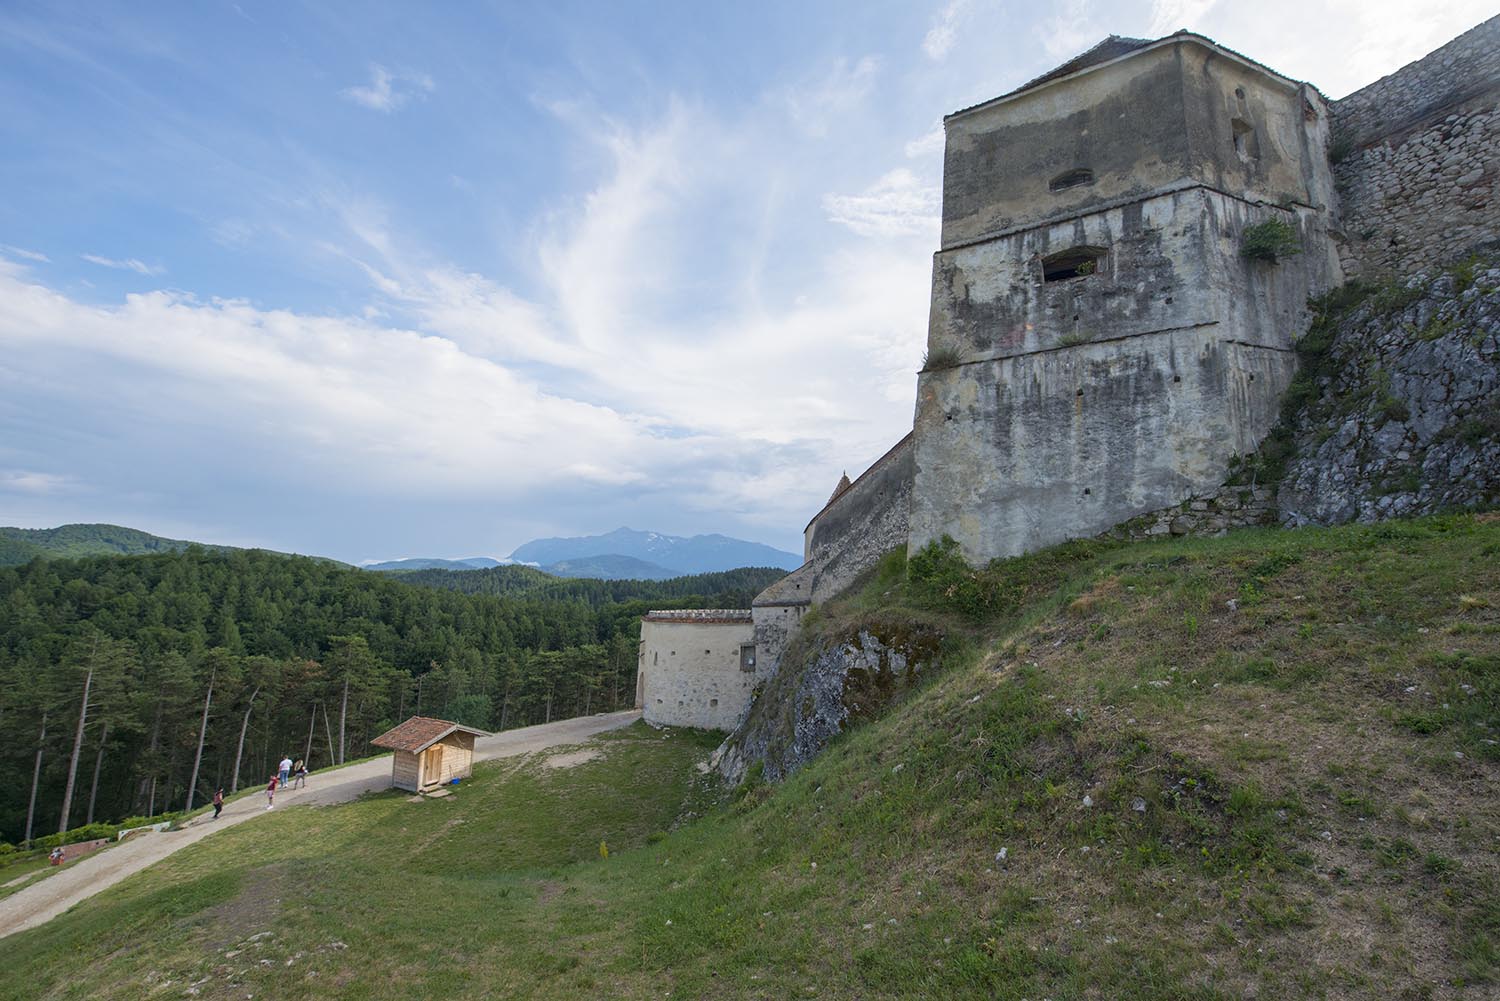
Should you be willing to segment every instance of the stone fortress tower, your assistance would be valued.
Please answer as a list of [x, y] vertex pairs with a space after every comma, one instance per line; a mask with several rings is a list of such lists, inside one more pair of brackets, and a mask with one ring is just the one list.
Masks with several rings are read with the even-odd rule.
[[[1154, 42], [1113, 37], [1015, 92], [947, 116], [941, 245], [934, 260], [927, 368], [918, 376], [910, 550], [947, 534], [958, 540], [967, 559], [982, 562], [1101, 532], [1138, 514], [1161, 509], [1223, 483], [1231, 457], [1252, 451], [1272, 426], [1295, 365], [1292, 340], [1307, 327], [1306, 300], [1342, 280], [1328, 232], [1336, 198], [1327, 157], [1329, 112], [1320, 94], [1195, 34], [1180, 33]], [[1246, 226], [1281, 219], [1298, 233], [1304, 252], [1274, 264], [1245, 259], [1240, 248]]]
[[[1154, 41], [1113, 37], [1015, 91], [947, 116], [940, 248], [934, 258], [927, 359], [919, 374], [914, 429], [851, 483], [845, 477], [804, 530], [804, 565], [757, 596], [748, 614], [706, 610], [690, 625], [677, 613], [648, 615], [639, 660], [647, 721], [690, 726], [710, 717], [732, 727], [770, 676], [808, 609], [842, 592], [888, 552], [952, 536], [975, 564], [1105, 532], [1141, 515], [1159, 515], [1148, 534], [1177, 530], [1186, 510], [1217, 500], [1233, 459], [1255, 451], [1272, 427], [1296, 364], [1294, 342], [1309, 326], [1308, 298], [1342, 283], [1345, 275], [1409, 274], [1500, 243], [1500, 20], [1497, 15], [1420, 60], [1331, 105], [1310, 85], [1291, 80], [1202, 36], [1183, 31]], [[1242, 253], [1247, 230], [1271, 221], [1293, 234], [1301, 252], [1258, 261]], [[1271, 509], [1257, 497], [1207, 527], [1256, 523]], [[723, 629], [719, 641], [675, 640], [687, 629]]]

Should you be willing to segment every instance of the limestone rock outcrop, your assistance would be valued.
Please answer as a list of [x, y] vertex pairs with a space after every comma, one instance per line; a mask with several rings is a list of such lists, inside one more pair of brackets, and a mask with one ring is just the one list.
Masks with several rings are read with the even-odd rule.
[[938, 662], [943, 637], [933, 629], [904, 623], [871, 621], [809, 639], [792, 647], [764, 691], [754, 702], [748, 716], [717, 750], [711, 763], [728, 781], [739, 782], [756, 763], [762, 765], [765, 779], [778, 782], [805, 764], [854, 721], [875, 716]]
[[1344, 316], [1334, 329], [1315, 398], [1293, 419], [1297, 446], [1278, 494], [1282, 522], [1291, 525], [1367, 522], [1500, 504], [1500, 258], [1490, 258], [1431, 279], [1413, 278], [1404, 287], [1373, 296]]

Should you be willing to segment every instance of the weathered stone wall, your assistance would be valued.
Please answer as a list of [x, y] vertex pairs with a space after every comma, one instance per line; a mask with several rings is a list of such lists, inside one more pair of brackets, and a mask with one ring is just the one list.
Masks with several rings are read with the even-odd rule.
[[1494, 17], [1418, 61], [1333, 104], [1335, 177], [1341, 197], [1344, 240], [1341, 247], [1346, 272], [1359, 275], [1414, 274], [1465, 256], [1500, 239], [1500, 17]]
[[951, 114], [946, 120], [942, 246], [946, 250], [1022, 227], [1133, 201], [1185, 183], [1200, 183], [1270, 203], [1328, 207], [1332, 189], [1324, 157], [1328, 111], [1314, 88], [1274, 75], [1201, 37], [1183, 32], [1147, 45], [1125, 57]]
[[1477, 267], [1462, 267], [1430, 280], [1414, 280], [1371, 297], [1337, 324], [1313, 401], [1295, 418], [1295, 455], [1281, 484], [1279, 502], [1285, 524], [1338, 524], [1500, 505], [1500, 256], [1496, 256]]
[[913, 438], [908, 434], [815, 515], [804, 531], [806, 563], [759, 594], [752, 603], [755, 642], [763, 675], [773, 675], [804, 614], [814, 604], [836, 596], [893, 549], [906, 545], [913, 471]]
[[1114, 527], [1100, 536], [1109, 538], [1141, 541], [1172, 536], [1213, 536], [1236, 528], [1276, 525], [1279, 517], [1276, 489], [1264, 486], [1227, 485], [1217, 490], [1192, 497], [1175, 506], [1143, 515]]
[[814, 517], [805, 530], [807, 565], [815, 569], [809, 598], [818, 603], [839, 594], [888, 552], [907, 543], [913, 467], [913, 436], [909, 434], [894, 446]]
[[754, 643], [753, 615], [747, 610], [710, 610], [654, 611], [643, 617], [638, 668], [640, 700], [644, 719], [651, 724], [727, 730], [733, 728], [744, 714], [760, 676], [758, 655], [754, 657], [755, 670], [742, 670], [742, 646]]

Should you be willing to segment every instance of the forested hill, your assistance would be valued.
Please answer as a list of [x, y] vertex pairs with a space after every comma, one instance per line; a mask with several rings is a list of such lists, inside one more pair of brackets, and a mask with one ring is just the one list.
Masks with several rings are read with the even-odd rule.
[[195, 543], [165, 538], [135, 529], [107, 524], [70, 524], [48, 529], [28, 529], [12, 527], [0, 527], [0, 565], [21, 565], [39, 556], [53, 558], [67, 558], [117, 554], [125, 555], [182, 551]]
[[[198, 751], [205, 701], [210, 705], [194, 799], [201, 803], [218, 785], [231, 786], [239, 756], [241, 785], [262, 781], [281, 754], [309, 755], [313, 768], [370, 753], [368, 740], [416, 710], [494, 730], [631, 705], [633, 701], [639, 616], [651, 607], [743, 606], [782, 571], [735, 571], [660, 582], [563, 580], [515, 567], [503, 595], [409, 585], [414, 576], [368, 573], [314, 559], [243, 550], [215, 552], [195, 547], [178, 553], [40, 561], [0, 570], [0, 841], [22, 838], [39, 740], [42, 752], [34, 834], [58, 830], [69, 770], [77, 770], [68, 823], [183, 808]], [[74, 762], [74, 739], [86, 682], [91, 692], [81, 752]]]
[[748, 598], [731, 602], [726, 597], [720, 599], [724, 607], [749, 607], [749, 599], [786, 574], [783, 569], [767, 567], [750, 567], [712, 573], [680, 576], [660, 580], [642, 579], [604, 579], [557, 577], [528, 566], [505, 565], [487, 569], [465, 571], [427, 570], [399, 573], [399, 579], [406, 583], [476, 595], [528, 595], [565, 600], [583, 600], [593, 605], [647, 598], [715, 594], [748, 594]]

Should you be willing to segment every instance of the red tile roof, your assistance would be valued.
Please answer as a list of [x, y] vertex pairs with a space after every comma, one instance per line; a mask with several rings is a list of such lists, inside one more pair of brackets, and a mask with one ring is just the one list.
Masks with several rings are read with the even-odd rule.
[[455, 732], [463, 732], [479, 736], [489, 736], [487, 732], [445, 720], [418, 716], [411, 718], [371, 741], [372, 746], [408, 752], [419, 752]]

